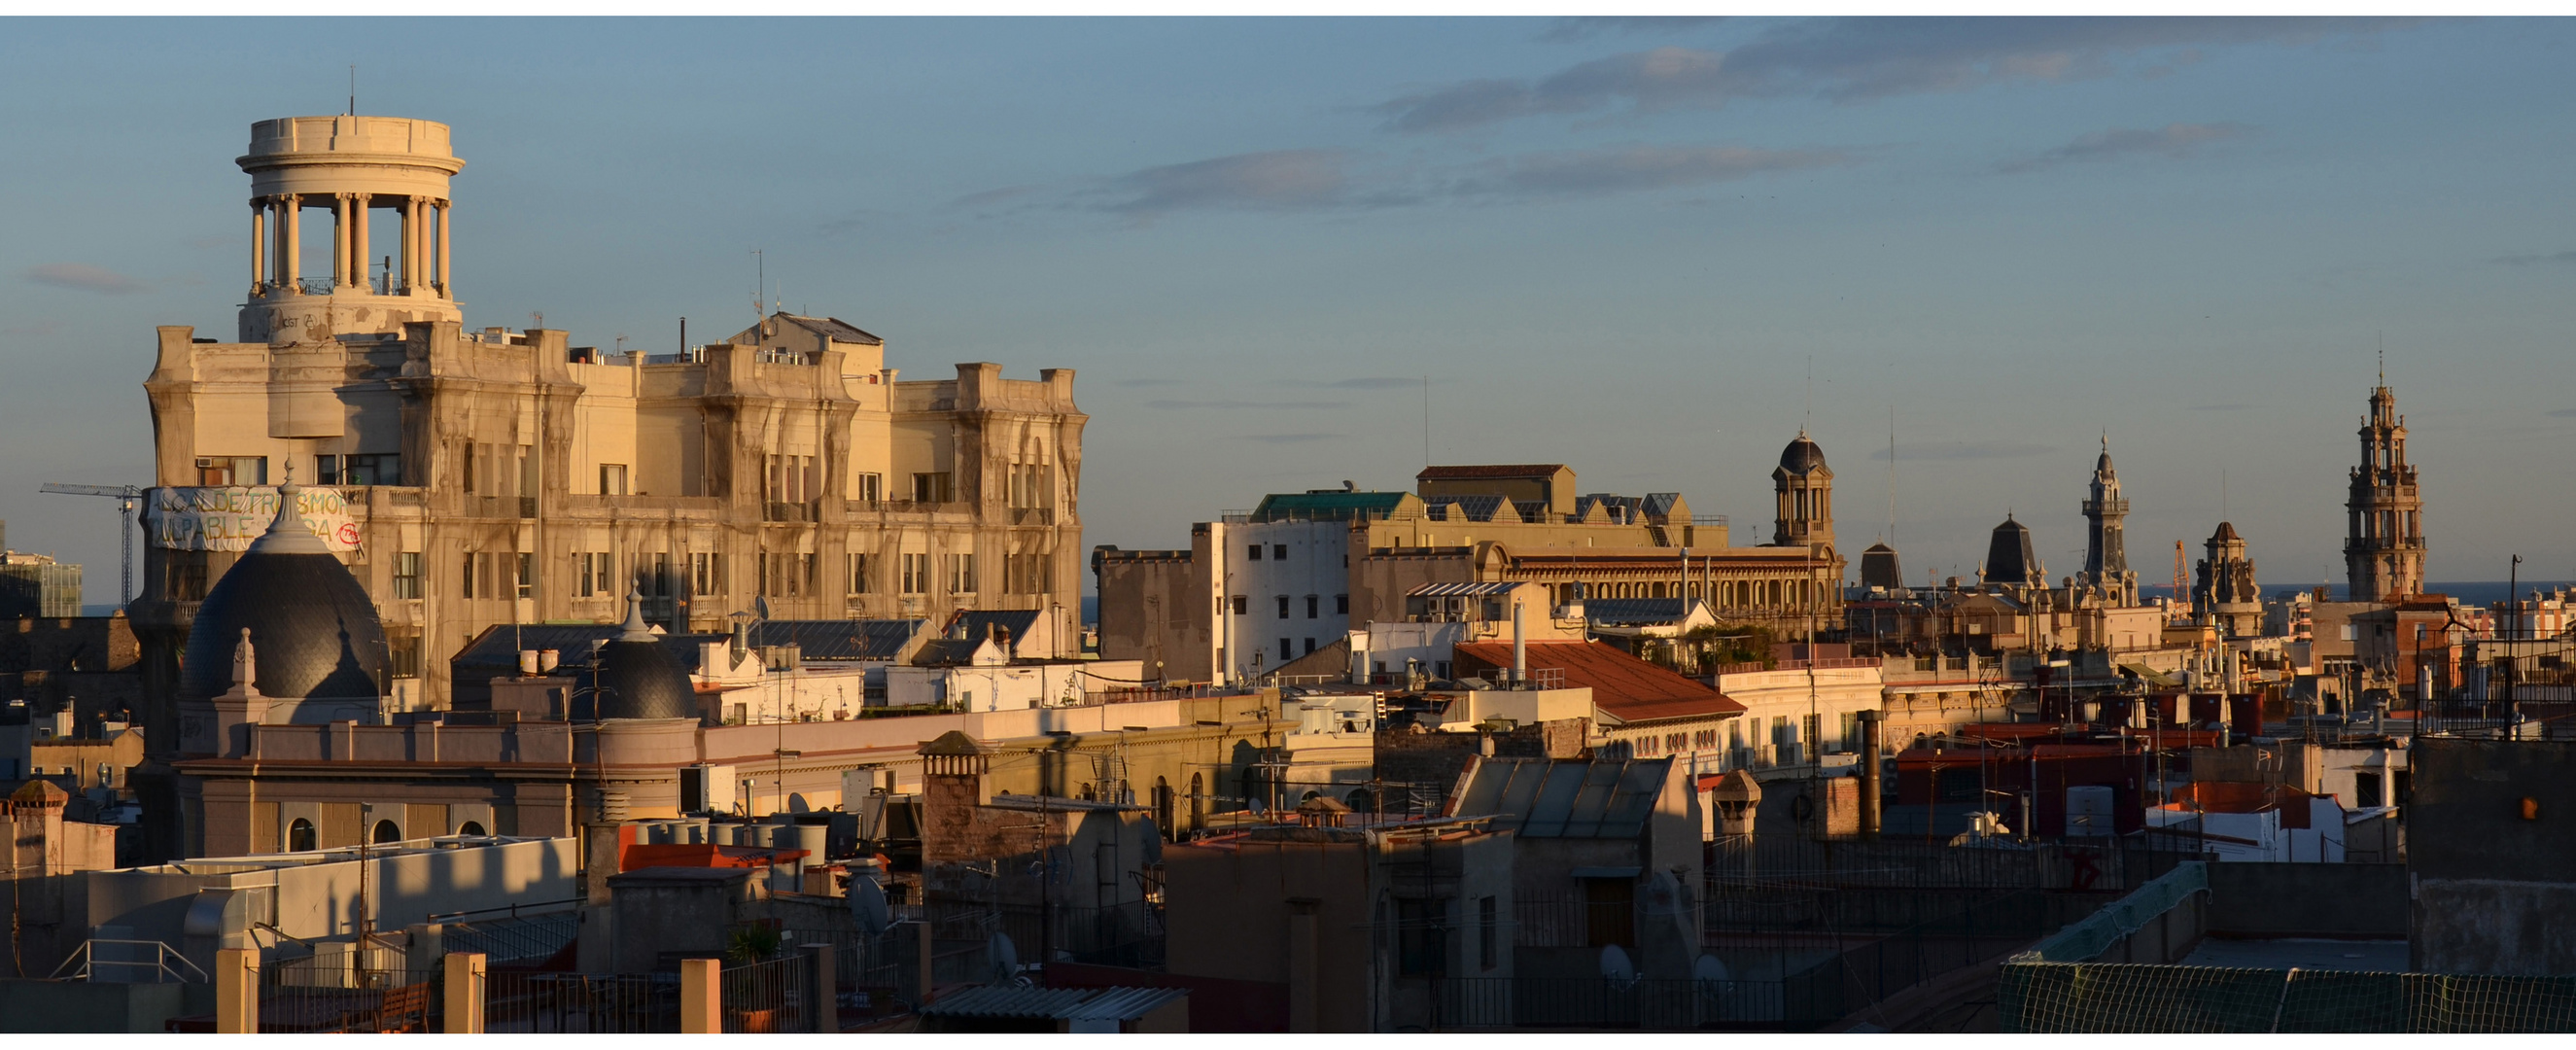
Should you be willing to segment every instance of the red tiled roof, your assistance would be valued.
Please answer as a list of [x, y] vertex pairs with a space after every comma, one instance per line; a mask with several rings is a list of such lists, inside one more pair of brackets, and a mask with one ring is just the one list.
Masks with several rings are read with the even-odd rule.
[[757, 868], [806, 857], [807, 851], [799, 849], [724, 845], [711, 843], [625, 843], [620, 848], [619, 867], [622, 872], [652, 867]]
[[[1628, 722], [1679, 717], [1741, 715], [1747, 708], [1705, 685], [1597, 642], [1534, 642], [1526, 644], [1528, 665], [1534, 673], [1548, 669], [1560, 670], [1565, 686], [1592, 688], [1595, 706], [1604, 713]], [[1512, 666], [1511, 645], [1508, 641], [1462, 643], [1454, 647], [1458, 673], [1465, 675]]]

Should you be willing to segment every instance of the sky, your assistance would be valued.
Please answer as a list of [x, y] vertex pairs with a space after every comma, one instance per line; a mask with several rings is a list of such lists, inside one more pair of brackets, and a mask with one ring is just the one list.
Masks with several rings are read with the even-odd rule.
[[2572, 579], [2570, 346], [2576, 327], [2576, 64], [2568, 21], [1731, 19], [743, 20], [14, 20], [0, 36], [0, 368], [0, 507], [9, 545], [86, 563], [89, 601], [114, 600], [117, 545], [109, 501], [38, 493], [43, 481], [150, 485], [152, 436], [143, 387], [160, 323], [230, 338], [249, 270], [241, 154], [253, 120], [343, 111], [355, 62], [359, 111], [445, 121], [469, 166], [454, 182], [455, 283], [470, 326], [568, 328], [573, 344], [675, 349], [685, 315], [698, 342], [750, 323], [757, 249], [774, 298], [878, 333], [906, 378], [947, 378], [956, 362], [999, 361], [1011, 378], [1069, 366], [1087, 424], [1081, 495], [1086, 545], [1186, 546], [1189, 525], [1274, 493], [1343, 483], [1397, 490], [1432, 462], [1566, 462], [1588, 492], [1682, 491], [1696, 513], [1731, 515], [1738, 545], [1768, 540], [1771, 468], [1802, 426], [1828, 453], [1845, 550], [1892, 533], [1912, 578], [1974, 574], [1994, 523], [2021, 519], [2053, 576], [2081, 568], [2083, 490], [2105, 434], [2130, 497], [2129, 558], [2148, 583], [2232, 519], [2268, 585], [2340, 581], [2344, 486], [2381, 351], [2421, 469], [2432, 579], [2501, 579], [2516, 552], [2525, 578]]

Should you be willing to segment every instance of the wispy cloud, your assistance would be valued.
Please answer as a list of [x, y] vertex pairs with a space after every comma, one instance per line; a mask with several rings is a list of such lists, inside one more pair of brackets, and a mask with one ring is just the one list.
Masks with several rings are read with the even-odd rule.
[[1330, 433], [1284, 433], [1286, 434], [1234, 435], [1236, 439], [1271, 444], [1295, 444], [1337, 439], [1348, 435]]
[[1113, 385], [1133, 388], [1178, 386], [1184, 384], [1181, 380], [1165, 378], [1133, 378], [1113, 381]]
[[1149, 214], [1188, 209], [1253, 210], [1290, 210], [1347, 204], [1347, 155], [1337, 150], [1312, 149], [1247, 153], [1143, 169], [1114, 179], [1102, 188], [1101, 209], [1132, 214]]
[[1576, 42], [1604, 35], [1623, 34], [1642, 34], [1685, 31], [1724, 21], [1723, 17], [1701, 16], [1589, 16], [1559, 18], [1536, 39], [1547, 42]]
[[2572, 417], [2576, 417], [2576, 409], [2559, 409], [2550, 411], [2548, 415], [2552, 417], [2568, 418]]
[[2221, 412], [2229, 412], [2250, 410], [2253, 406], [2248, 404], [2238, 403], [2195, 405], [2188, 407], [2192, 411]]
[[148, 286], [135, 279], [104, 268], [78, 263], [50, 263], [31, 268], [23, 275], [31, 282], [50, 286], [110, 295], [129, 294], [146, 290]]
[[1851, 163], [1854, 157], [1842, 150], [1775, 150], [1730, 146], [1632, 146], [1536, 153], [1491, 162], [1484, 171], [1455, 183], [1450, 192], [1463, 195], [1514, 194], [1566, 196], [1586, 196], [1731, 181], [1761, 174]]
[[[1896, 450], [1899, 457], [1907, 461], [1930, 460], [1974, 460], [2025, 457], [2053, 452], [2052, 447], [2024, 442], [1994, 441], [1921, 442], [1904, 446]], [[1870, 454], [1872, 459], [1882, 461], [1890, 459], [1888, 449], [1877, 449]]]
[[1146, 407], [1158, 410], [1174, 411], [1208, 409], [1227, 410], [1260, 410], [1264, 409], [1299, 410], [1337, 409], [1347, 407], [1347, 402], [1305, 400], [1301, 401], [1199, 400], [1159, 399], [1145, 402]]
[[2491, 261], [2498, 264], [2521, 267], [2569, 265], [2576, 266], [2576, 251], [2564, 251], [2552, 254], [2509, 255], [2497, 257]]
[[1593, 59], [1541, 77], [1465, 80], [1401, 95], [1371, 107], [1385, 117], [1385, 129], [1403, 133], [1445, 133], [1523, 117], [1617, 111], [1651, 112], [1680, 107], [1715, 108], [1746, 98], [1807, 97], [1850, 103], [1905, 94], [1965, 90], [2003, 81], [2061, 81], [2113, 75], [2137, 59], [2149, 59], [2139, 71], [2153, 76], [2196, 57], [2198, 47], [2307, 44], [2330, 37], [2365, 37], [2408, 24], [2412, 20], [2364, 18], [1865, 18], [1807, 21], [1782, 26], [1728, 52], [1666, 47]]
[[2241, 139], [2257, 134], [2259, 130], [2247, 125], [2224, 122], [2208, 124], [2173, 123], [2157, 129], [2114, 129], [2087, 134], [2039, 154], [1996, 166], [1999, 173], [2024, 173], [2048, 169], [2070, 163], [2111, 161], [2139, 155], [2155, 155], [2177, 159], [2190, 156], [2207, 143]]
[[1321, 384], [1327, 388], [1356, 390], [1409, 389], [1419, 387], [1423, 381], [1421, 377], [1355, 377]]

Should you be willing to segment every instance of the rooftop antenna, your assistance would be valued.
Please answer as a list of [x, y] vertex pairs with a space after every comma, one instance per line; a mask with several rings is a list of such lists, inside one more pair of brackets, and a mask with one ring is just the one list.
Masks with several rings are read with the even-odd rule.
[[751, 253], [755, 256], [756, 274], [756, 287], [752, 300], [755, 310], [755, 325], [766, 318], [762, 307], [767, 286], [765, 279], [765, 258], [763, 249], [753, 249]]
[[353, 62], [349, 67], [349, 97], [348, 114], [354, 116], [355, 110], [354, 100], [355, 94], [355, 72], [356, 66]]
[[1431, 443], [1430, 391], [1428, 374], [1422, 377], [1423, 427], [1424, 443], [1423, 461], [1426, 468], [1432, 464]]
[[1896, 536], [1896, 458], [1897, 448], [1893, 408], [1891, 404], [1889, 412], [1889, 426], [1890, 438], [1888, 480], [1888, 531], [1889, 543], [1893, 547]]

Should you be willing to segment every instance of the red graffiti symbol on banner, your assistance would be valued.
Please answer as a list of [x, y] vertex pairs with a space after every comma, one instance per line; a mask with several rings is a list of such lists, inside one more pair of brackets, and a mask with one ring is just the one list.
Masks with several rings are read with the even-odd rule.
[[352, 547], [359, 545], [360, 541], [360, 533], [354, 523], [344, 522], [337, 527], [337, 538], [339, 542]]

